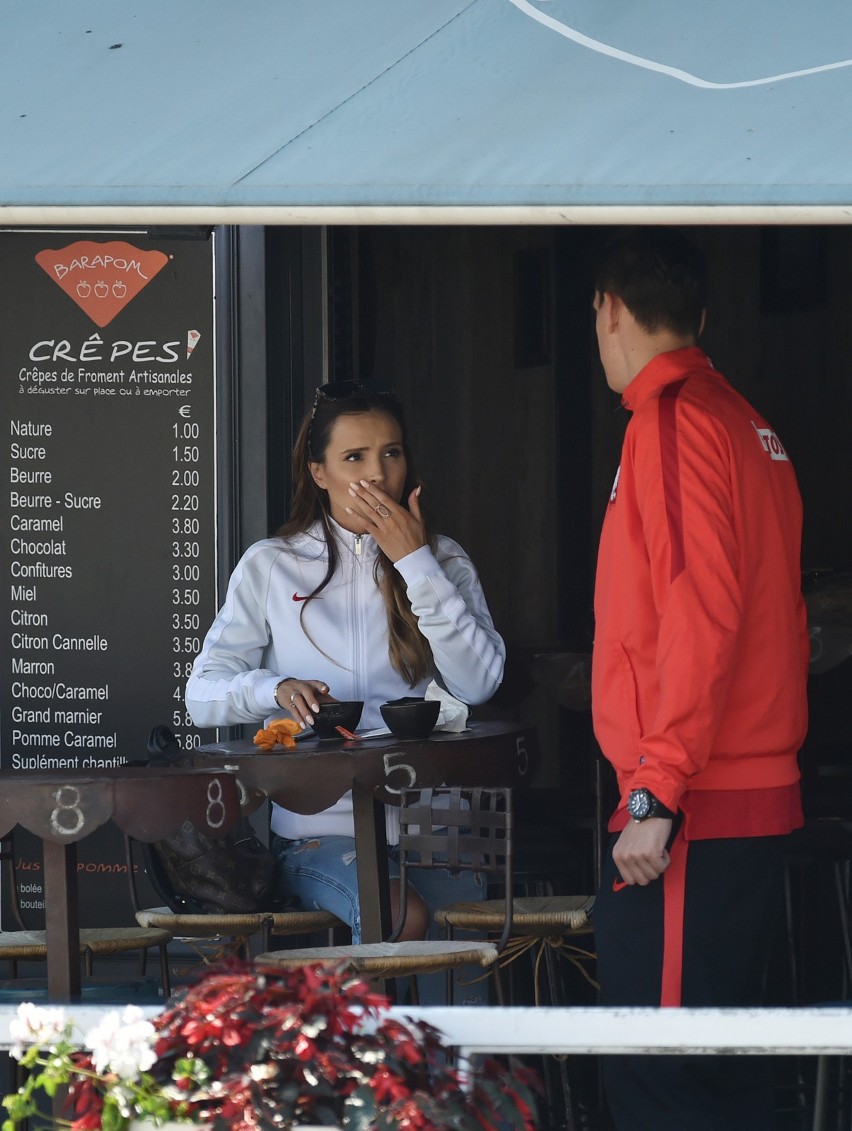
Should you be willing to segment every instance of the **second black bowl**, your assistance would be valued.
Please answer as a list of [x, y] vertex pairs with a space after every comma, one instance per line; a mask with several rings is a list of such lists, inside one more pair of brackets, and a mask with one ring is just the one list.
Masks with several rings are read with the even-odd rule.
[[413, 697], [404, 697], [381, 705], [380, 710], [383, 718], [390, 731], [399, 739], [425, 739], [435, 727], [441, 706], [439, 701]]
[[313, 728], [315, 735], [321, 739], [338, 739], [342, 737], [336, 729], [339, 725], [350, 731], [354, 731], [360, 720], [363, 707], [363, 701], [331, 701], [321, 703], [318, 711], [312, 712], [314, 717]]

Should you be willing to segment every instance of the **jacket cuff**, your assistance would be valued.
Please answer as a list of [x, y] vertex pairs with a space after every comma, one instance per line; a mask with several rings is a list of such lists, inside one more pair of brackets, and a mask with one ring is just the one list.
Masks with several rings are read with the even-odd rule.
[[679, 808], [681, 798], [686, 788], [685, 783], [673, 782], [669, 779], [655, 776], [651, 774], [643, 773], [635, 775], [622, 801], [626, 805], [629, 793], [636, 789], [645, 788], [664, 806], [676, 813]]
[[275, 700], [275, 690], [282, 678], [277, 673], [259, 678], [253, 688], [258, 707], [265, 716], [282, 709]]
[[441, 567], [429, 546], [423, 546], [400, 559], [394, 565], [400, 573], [409, 588], [424, 578], [441, 572]]

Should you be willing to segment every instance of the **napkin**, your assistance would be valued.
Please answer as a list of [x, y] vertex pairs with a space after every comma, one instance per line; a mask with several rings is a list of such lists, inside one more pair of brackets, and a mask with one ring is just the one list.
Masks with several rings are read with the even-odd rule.
[[426, 688], [424, 698], [428, 700], [440, 700], [441, 706], [437, 721], [434, 729], [451, 732], [460, 732], [467, 729], [467, 721], [470, 708], [433, 681]]

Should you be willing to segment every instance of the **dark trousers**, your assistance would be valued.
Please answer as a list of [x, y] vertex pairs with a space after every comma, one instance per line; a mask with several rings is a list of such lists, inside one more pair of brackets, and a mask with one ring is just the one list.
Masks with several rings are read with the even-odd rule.
[[[687, 1006], [738, 1007], [761, 1004], [767, 959], [783, 908], [783, 861], [787, 837], [762, 837], [686, 842], [678, 834], [670, 846], [672, 862], [663, 878], [645, 887], [619, 885], [610, 845], [593, 914], [602, 1004], [636, 1006], [682, 1005]], [[752, 1056], [662, 1056], [604, 1056], [603, 1069], [608, 1103], [618, 1131], [770, 1131], [776, 1126], [770, 1058]]]

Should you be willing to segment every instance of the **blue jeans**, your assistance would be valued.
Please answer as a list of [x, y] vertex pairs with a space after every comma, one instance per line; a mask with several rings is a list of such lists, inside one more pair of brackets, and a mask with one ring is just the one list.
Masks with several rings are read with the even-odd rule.
[[[353, 943], [361, 943], [361, 928], [354, 838], [332, 835], [291, 841], [272, 835], [271, 846], [278, 862], [277, 874], [280, 893], [289, 899], [295, 899], [304, 909], [322, 909], [330, 911], [350, 926]], [[467, 871], [455, 874], [443, 869], [414, 868], [408, 871], [409, 881], [433, 914], [435, 910], [450, 903], [479, 901], [486, 898], [485, 881], [480, 874]], [[479, 967], [461, 967], [454, 977], [454, 1004], [487, 1004], [487, 980], [475, 981], [485, 972]], [[445, 979], [443, 974], [418, 976], [418, 989], [421, 1005], [446, 1004]], [[399, 879], [398, 850], [394, 845], [387, 848], [389, 877]], [[441, 938], [440, 934], [432, 922], [427, 938]]]

